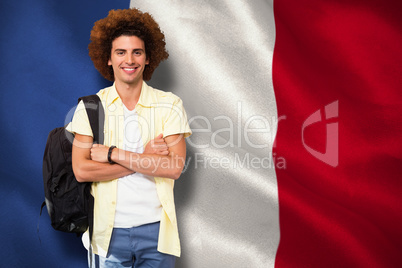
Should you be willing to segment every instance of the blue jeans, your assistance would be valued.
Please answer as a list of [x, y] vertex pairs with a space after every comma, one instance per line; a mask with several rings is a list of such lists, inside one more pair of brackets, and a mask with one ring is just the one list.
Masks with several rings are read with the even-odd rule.
[[93, 254], [92, 259], [92, 267], [100, 268], [111, 267], [126, 267], [143, 268], [147, 267], [152, 268], [173, 268], [175, 265], [175, 256], [162, 253], [157, 251], [159, 228], [160, 222], [148, 224], [131, 228], [114, 228], [112, 234], [107, 257], [103, 257]]

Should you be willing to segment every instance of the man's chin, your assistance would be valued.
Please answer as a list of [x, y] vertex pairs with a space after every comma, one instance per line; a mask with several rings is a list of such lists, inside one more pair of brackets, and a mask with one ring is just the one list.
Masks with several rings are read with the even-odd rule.
[[143, 80], [142, 77], [138, 78], [124, 79], [123, 79], [120, 81], [128, 85], [135, 85], [139, 83], [142, 83]]

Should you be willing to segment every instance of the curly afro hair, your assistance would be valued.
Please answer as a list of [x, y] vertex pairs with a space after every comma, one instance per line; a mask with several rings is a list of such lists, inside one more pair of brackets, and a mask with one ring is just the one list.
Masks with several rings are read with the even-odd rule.
[[95, 67], [103, 77], [114, 82], [114, 75], [112, 67], [107, 64], [111, 56], [112, 42], [118, 37], [123, 35], [130, 36], [136, 36], [144, 41], [147, 58], [150, 63], [144, 68], [143, 79], [146, 81], [150, 80], [154, 71], [161, 61], [166, 60], [169, 55], [166, 49], [165, 37], [158, 25], [149, 13], [144, 13], [137, 9], [133, 8], [132, 9], [116, 10], [111, 10], [106, 18], [97, 21], [92, 29], [90, 37], [91, 42], [88, 47], [89, 51], [89, 55], [93, 62]]

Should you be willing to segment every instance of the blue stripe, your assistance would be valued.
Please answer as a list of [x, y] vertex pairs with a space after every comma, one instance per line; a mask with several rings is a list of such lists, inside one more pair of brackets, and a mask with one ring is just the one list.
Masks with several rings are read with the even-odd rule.
[[7, 201], [1, 208], [1, 228], [8, 231], [2, 233], [0, 252], [1, 265], [5, 267], [87, 267], [86, 251], [81, 244], [81, 240], [74, 235], [57, 232], [51, 228], [49, 217], [44, 212], [39, 222], [40, 244], [36, 231], [36, 225], [38, 221], [40, 205], [44, 199], [42, 176], [42, 159], [47, 135], [51, 129], [63, 125], [65, 116], [70, 108], [75, 105], [78, 97], [92, 93], [109, 83], [101, 78], [93, 67], [87, 52], [90, 32], [94, 21], [106, 16], [110, 9], [129, 8], [129, 0], [84, 0], [57, 1], [49, 0], [1, 0], [0, 5], [1, 41], [0, 45], [1, 60], [0, 85], [1, 89], [0, 108], [1, 144], [3, 153], [0, 157], [1, 162], [0, 175], [2, 182], [0, 196]]

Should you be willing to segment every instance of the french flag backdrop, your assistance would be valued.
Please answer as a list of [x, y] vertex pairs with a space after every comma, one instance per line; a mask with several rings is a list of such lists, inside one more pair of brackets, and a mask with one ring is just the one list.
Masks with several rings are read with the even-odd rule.
[[0, 267], [86, 267], [86, 253], [78, 237], [52, 230], [46, 210], [39, 218], [39, 209], [44, 198], [42, 178], [42, 159], [48, 132], [64, 124], [68, 114], [80, 96], [92, 94], [111, 84], [96, 72], [88, 55], [89, 34], [94, 22], [106, 16], [109, 10], [136, 7], [153, 15], [165, 33], [170, 58], [158, 68], [149, 84], [154, 87], [173, 92], [182, 98], [194, 133], [187, 141], [187, 160], [185, 170], [174, 187], [183, 257], [178, 259], [176, 267], [190, 268], [207, 267], [402, 267], [402, 144], [401, 140], [402, 108], [401, 1], [361, 0], [313, 0], [309, 1], [281, 0], [163, 1], [141, 0], [96, 1], [4, 0], [0, 2], [1, 41], [1, 118], [2, 162]]

